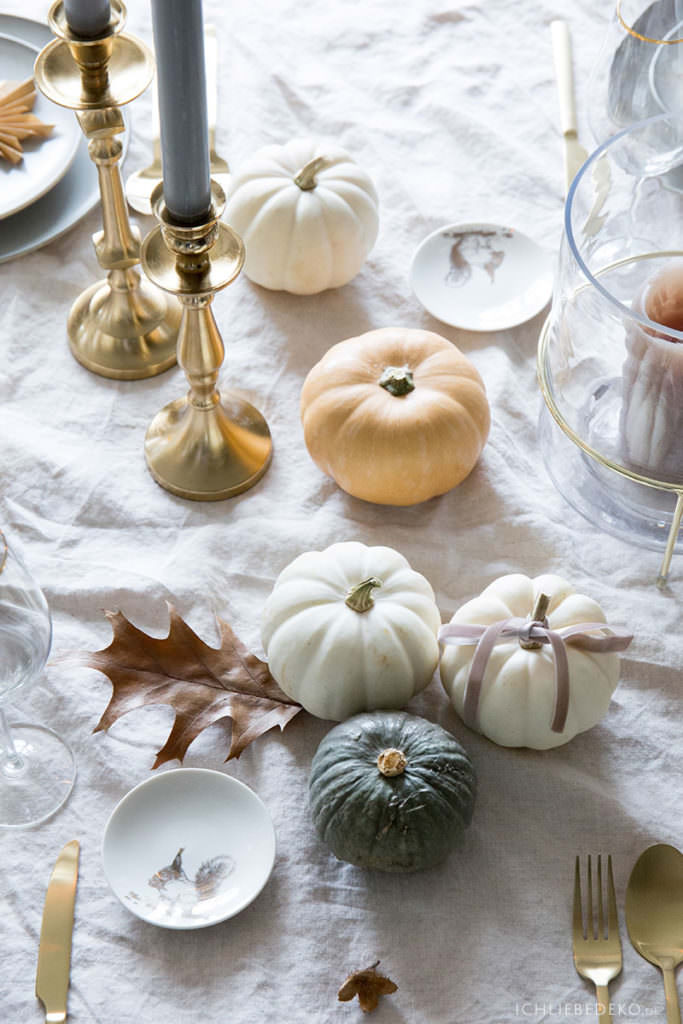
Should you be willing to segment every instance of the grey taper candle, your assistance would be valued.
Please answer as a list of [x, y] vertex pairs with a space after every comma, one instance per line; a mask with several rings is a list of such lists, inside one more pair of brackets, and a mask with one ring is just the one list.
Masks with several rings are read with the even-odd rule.
[[210, 179], [207, 104], [202, 11], [201, 0], [152, 0], [153, 27], [157, 66], [157, 77], [163, 174], [163, 194], [169, 217], [179, 224], [191, 225], [205, 221], [210, 207]]
[[85, 38], [92, 38], [102, 35], [105, 31], [109, 23], [111, 14], [110, 0], [64, 0], [64, 12], [69, 27], [75, 34]]

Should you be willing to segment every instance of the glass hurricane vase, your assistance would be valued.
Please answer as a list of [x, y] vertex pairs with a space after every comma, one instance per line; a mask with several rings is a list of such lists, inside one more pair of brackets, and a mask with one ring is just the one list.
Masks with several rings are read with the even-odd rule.
[[680, 119], [662, 115], [631, 126], [599, 147], [579, 172], [568, 195], [558, 277], [552, 309], [539, 343], [538, 369], [545, 405], [540, 424], [540, 439], [545, 461], [555, 485], [577, 510], [608, 532], [645, 547], [665, 550], [658, 583], [664, 583], [677, 542], [683, 508], [683, 192], [670, 184], [666, 172], [652, 173], [653, 154], [662, 135], [683, 131]]
[[655, 116], [663, 112], [673, 114], [674, 118], [651, 125], [650, 131], [657, 143], [648, 150], [649, 170], [657, 174], [669, 170], [683, 182], [683, 140], [680, 117], [683, 113], [683, 0], [618, 0], [615, 7], [589, 82], [589, 121], [596, 144], [600, 145], [609, 137], [632, 124]]

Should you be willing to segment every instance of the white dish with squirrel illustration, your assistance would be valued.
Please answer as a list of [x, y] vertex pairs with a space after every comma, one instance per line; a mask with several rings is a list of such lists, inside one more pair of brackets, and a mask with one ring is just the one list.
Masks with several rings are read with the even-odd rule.
[[104, 872], [113, 891], [127, 909], [149, 923], [172, 929], [195, 929], [218, 923], [237, 914], [255, 899], [269, 878], [275, 858], [275, 834], [271, 818], [261, 799], [247, 786], [222, 772], [205, 769], [174, 769], [148, 779], [129, 792], [115, 808], [106, 827], [103, 843]]
[[451, 224], [440, 228], [425, 238], [414, 254], [410, 275], [412, 290], [426, 310], [437, 319], [449, 325], [474, 331], [492, 331], [503, 330], [523, 323], [542, 311], [552, 296], [554, 258], [527, 236], [512, 228], [488, 223]]

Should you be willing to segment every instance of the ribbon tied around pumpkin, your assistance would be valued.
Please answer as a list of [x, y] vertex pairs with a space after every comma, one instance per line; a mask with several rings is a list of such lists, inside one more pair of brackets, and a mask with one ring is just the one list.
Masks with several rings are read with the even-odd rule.
[[441, 627], [438, 637], [440, 643], [450, 645], [476, 645], [464, 692], [463, 720], [470, 728], [479, 731], [478, 716], [482, 685], [490, 656], [497, 643], [517, 639], [524, 649], [539, 649], [547, 644], [551, 647], [554, 665], [555, 698], [551, 729], [555, 733], [563, 733], [569, 708], [570, 684], [567, 644], [585, 651], [605, 653], [623, 651], [629, 646], [634, 636], [625, 630], [612, 628], [603, 622], [586, 622], [551, 630], [543, 611], [539, 616], [538, 608], [543, 606], [539, 599], [530, 619], [513, 617], [487, 625], [452, 622]]

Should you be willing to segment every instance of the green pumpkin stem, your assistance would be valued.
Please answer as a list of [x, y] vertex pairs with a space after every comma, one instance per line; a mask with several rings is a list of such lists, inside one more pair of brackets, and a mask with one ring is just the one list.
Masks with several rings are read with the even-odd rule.
[[382, 581], [375, 577], [371, 577], [355, 585], [349, 592], [345, 601], [346, 605], [356, 612], [361, 613], [367, 612], [374, 604], [372, 593], [373, 588], [382, 587]]
[[382, 775], [386, 777], [394, 777], [403, 773], [408, 763], [406, 756], [401, 750], [394, 748], [388, 748], [381, 752], [377, 758], [377, 766]]
[[294, 178], [294, 182], [301, 190], [306, 191], [313, 190], [317, 184], [316, 175], [332, 163], [328, 156], [318, 156], [307, 163], [298, 171]]
[[[543, 623], [550, 603], [550, 598], [541, 592], [537, 597], [534, 607], [529, 621]], [[521, 638], [519, 642], [522, 648], [526, 650], [536, 650], [540, 649], [544, 646], [540, 641], [534, 640], [523, 641]]]
[[391, 366], [386, 367], [381, 376], [378, 382], [380, 386], [394, 396], [401, 397], [413, 391], [415, 387], [412, 371], [409, 366], [405, 365], [401, 367]]

